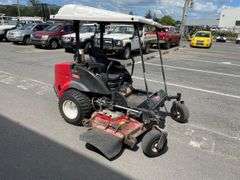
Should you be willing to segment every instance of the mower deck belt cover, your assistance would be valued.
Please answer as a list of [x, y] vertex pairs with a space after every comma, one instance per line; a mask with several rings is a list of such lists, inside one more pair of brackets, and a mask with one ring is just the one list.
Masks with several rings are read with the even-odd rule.
[[95, 147], [104, 154], [107, 158], [111, 160], [112, 159], [118, 155], [121, 152], [123, 143], [123, 138], [120, 138], [116, 136], [114, 136], [102, 130], [96, 129], [97, 128], [93, 128], [80, 135], [80, 140], [85, 142]]

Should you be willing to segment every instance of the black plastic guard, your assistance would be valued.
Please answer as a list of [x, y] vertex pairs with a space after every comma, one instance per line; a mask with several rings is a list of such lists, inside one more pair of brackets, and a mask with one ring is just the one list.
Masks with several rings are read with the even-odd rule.
[[123, 143], [123, 139], [120, 138], [112, 135], [103, 131], [104, 130], [95, 129], [91, 129], [80, 135], [80, 140], [85, 142], [95, 147], [100, 151], [110, 160], [117, 156], [117, 155], [121, 152]]

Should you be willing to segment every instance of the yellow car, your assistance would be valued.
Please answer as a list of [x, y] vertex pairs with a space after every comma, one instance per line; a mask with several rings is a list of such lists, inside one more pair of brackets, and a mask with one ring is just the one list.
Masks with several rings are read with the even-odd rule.
[[210, 31], [199, 31], [197, 32], [193, 35], [191, 39], [191, 43], [190, 46], [193, 47], [203, 47], [210, 48], [212, 45], [213, 40], [212, 39], [212, 35]]

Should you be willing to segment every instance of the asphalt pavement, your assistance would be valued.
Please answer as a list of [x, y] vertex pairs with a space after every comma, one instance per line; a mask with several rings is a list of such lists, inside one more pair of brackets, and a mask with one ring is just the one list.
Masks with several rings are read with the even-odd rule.
[[[64, 122], [58, 111], [57, 99], [53, 90], [54, 70], [54, 63], [72, 60], [72, 54], [65, 53], [63, 49], [53, 50], [36, 49], [32, 46], [15, 45], [2, 42], [0, 46], [0, 130], [0, 179], [114, 179], [236, 179], [240, 179], [240, 64], [240, 46], [230, 43], [215, 43], [211, 49], [193, 48], [188, 47], [170, 51], [164, 55], [164, 66], [166, 73], [169, 94], [174, 94], [181, 91], [184, 100], [190, 111], [189, 124], [179, 124], [167, 118], [166, 128], [168, 132], [168, 151], [156, 158], [148, 158], [142, 153], [141, 146], [135, 151], [125, 149], [119, 158], [113, 161], [109, 161], [99, 154], [86, 149], [84, 143], [79, 141], [79, 135], [84, 132], [85, 128], [70, 125]], [[163, 88], [159, 59], [157, 53], [153, 51], [146, 62], [147, 76], [150, 90], [154, 91]], [[135, 69], [133, 77], [135, 87], [144, 88], [139, 57]]]

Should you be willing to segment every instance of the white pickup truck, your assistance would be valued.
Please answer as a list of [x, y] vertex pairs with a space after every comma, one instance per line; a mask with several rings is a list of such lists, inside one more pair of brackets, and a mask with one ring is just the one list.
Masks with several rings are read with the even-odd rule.
[[[80, 42], [81, 48], [87, 50], [91, 45], [92, 38], [96, 30], [97, 26], [96, 24], [83, 24], [80, 28]], [[70, 34], [64, 35], [62, 37], [62, 44], [65, 49], [65, 52], [75, 52], [76, 48], [76, 34], [74, 33]]]
[[[122, 24], [124, 25], [112, 25], [110, 29], [107, 33], [104, 34], [104, 40], [103, 47], [104, 49], [109, 51], [113, 51], [118, 54], [122, 56], [121, 57], [125, 59], [129, 59], [131, 56], [132, 51], [138, 50], [140, 49], [138, 41], [138, 37], [136, 33], [135, 34], [133, 25], [128, 25]], [[153, 33], [149, 33], [152, 31], [146, 26], [144, 26], [142, 30], [140, 32], [140, 37], [142, 42], [143, 48], [144, 53], [149, 53], [149, 51], [150, 47], [154, 44], [156, 44], [157, 37]], [[100, 45], [100, 39], [99, 34], [98, 34], [95, 39], [95, 46], [99, 47]]]

